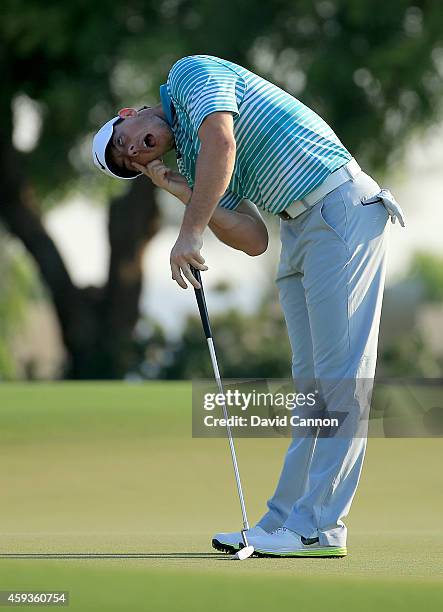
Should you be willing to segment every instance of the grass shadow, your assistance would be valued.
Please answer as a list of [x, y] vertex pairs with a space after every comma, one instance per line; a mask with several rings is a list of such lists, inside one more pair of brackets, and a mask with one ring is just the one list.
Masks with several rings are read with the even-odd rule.
[[195, 559], [229, 559], [230, 557], [223, 553], [201, 552], [195, 552], [145, 553], [126, 553], [112, 552], [108, 553], [102, 552], [84, 552], [69, 553], [65, 552], [43, 553], [30, 553], [0, 553], [0, 559]]

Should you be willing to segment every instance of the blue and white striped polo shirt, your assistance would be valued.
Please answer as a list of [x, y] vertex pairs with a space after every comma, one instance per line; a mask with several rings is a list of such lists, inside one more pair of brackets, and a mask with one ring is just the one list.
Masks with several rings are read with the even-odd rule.
[[234, 133], [237, 145], [235, 165], [230, 185], [218, 205], [234, 210], [243, 199], [248, 199], [262, 209], [276, 214], [288, 207], [291, 202], [302, 198], [314, 189], [332, 172], [350, 160], [351, 156], [332, 130], [317, 114], [291, 95], [257, 75], [234, 63], [209, 55], [196, 55], [183, 58], [175, 63], [169, 73], [166, 86], [162, 86], [162, 101], [166, 112], [170, 113], [167, 98], [172, 102], [175, 112], [172, 125], [178, 156], [177, 162], [179, 170], [187, 179], [190, 185], [194, 184], [196, 160], [200, 149], [198, 131], [205, 117], [214, 112], [221, 111], [232, 112], [234, 119]]

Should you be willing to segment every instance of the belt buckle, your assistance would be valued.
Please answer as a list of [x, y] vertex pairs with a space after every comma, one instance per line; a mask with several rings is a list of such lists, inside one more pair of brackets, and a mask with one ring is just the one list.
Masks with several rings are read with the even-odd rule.
[[287, 221], [287, 220], [291, 220], [293, 218], [286, 212], [288, 211], [284, 210], [283, 211], [279, 213], [279, 217], [284, 220]]

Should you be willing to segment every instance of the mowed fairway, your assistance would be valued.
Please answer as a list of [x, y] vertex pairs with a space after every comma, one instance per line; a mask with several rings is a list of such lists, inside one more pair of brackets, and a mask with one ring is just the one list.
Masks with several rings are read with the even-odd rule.
[[[111, 384], [5, 384], [0, 387], [0, 590], [69, 590], [71, 601], [69, 609], [81, 612], [127, 610], [135, 611], [238, 610], [243, 606], [255, 610], [295, 609], [300, 610], [443, 610], [443, 512], [442, 439], [370, 439], [361, 485], [348, 519], [350, 556], [342, 560], [302, 559], [251, 559], [240, 563], [212, 550], [209, 542], [214, 531], [239, 529], [241, 522], [227, 443], [221, 439], [204, 440], [191, 438], [191, 384], [155, 382], [137, 385]], [[238, 440], [239, 459], [251, 521], [259, 519], [278, 476], [288, 439]]]

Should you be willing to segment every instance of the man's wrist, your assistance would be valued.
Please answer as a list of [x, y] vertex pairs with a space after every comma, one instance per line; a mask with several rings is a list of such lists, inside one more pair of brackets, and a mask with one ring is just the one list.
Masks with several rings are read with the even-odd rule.
[[202, 236], [207, 226], [203, 221], [196, 216], [189, 206], [187, 206], [183, 219], [181, 227], [180, 233], [186, 235], [191, 235], [195, 237]]
[[179, 198], [182, 202], [185, 205], [189, 204], [190, 201], [193, 193], [191, 188], [189, 187], [183, 191], [183, 192], [179, 197]]
[[180, 229], [179, 236], [183, 237], [184, 236], [191, 236], [195, 238], [201, 237], [203, 234], [203, 230], [196, 226], [188, 224], [186, 222], [184, 223], [183, 223]]

